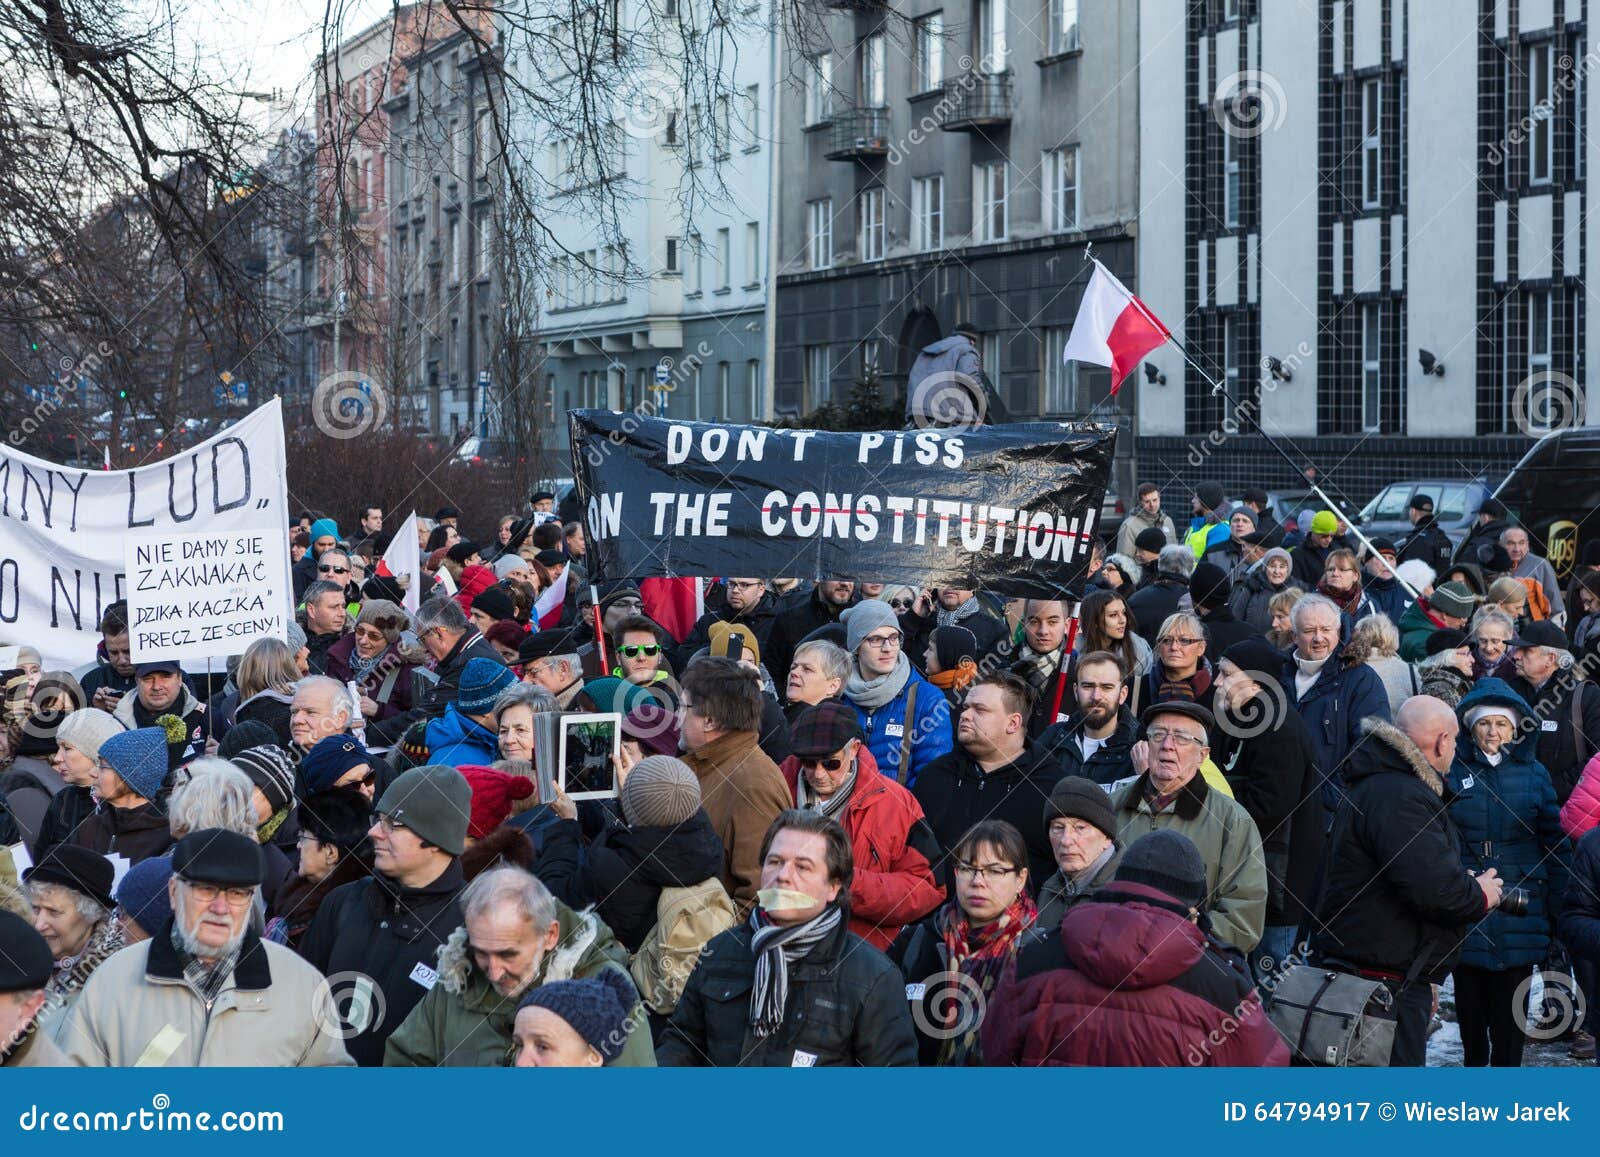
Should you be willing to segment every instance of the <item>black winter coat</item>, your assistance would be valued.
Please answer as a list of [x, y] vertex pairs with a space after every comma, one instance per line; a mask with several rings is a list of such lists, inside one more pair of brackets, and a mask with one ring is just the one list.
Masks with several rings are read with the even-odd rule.
[[53, 797], [41, 823], [38, 836], [31, 851], [34, 862], [39, 862], [47, 851], [58, 844], [71, 842], [72, 833], [93, 814], [96, 805], [90, 788], [67, 785]]
[[1157, 634], [1165, 619], [1178, 611], [1181, 601], [1188, 590], [1187, 582], [1174, 576], [1163, 575], [1128, 597], [1127, 604], [1139, 634], [1154, 649]]
[[1270, 582], [1264, 567], [1257, 565], [1246, 574], [1234, 587], [1229, 604], [1230, 611], [1236, 620], [1248, 623], [1264, 633], [1271, 629], [1270, 600], [1293, 584], [1287, 579], [1283, 585], [1274, 587]]
[[119, 808], [101, 804], [78, 825], [66, 843], [82, 847], [103, 855], [122, 855], [132, 864], [166, 853], [175, 842], [171, 834], [166, 813], [156, 803], [147, 803], [133, 808]]
[[1205, 628], [1207, 640], [1206, 656], [1215, 668], [1224, 651], [1230, 646], [1242, 640], [1262, 637], [1264, 632], [1251, 623], [1239, 620], [1227, 606], [1198, 615]]
[[1410, 533], [1397, 542], [1396, 564], [1418, 559], [1430, 566], [1440, 576], [1448, 567], [1455, 545], [1437, 523], [1431, 514], [1419, 521]]
[[1573, 857], [1568, 887], [1558, 926], [1561, 940], [1574, 957], [1586, 959], [1593, 964], [1600, 964], [1600, 828], [1592, 830], [1579, 841]]
[[[1559, 670], [1537, 689], [1519, 674], [1505, 680], [1512, 690], [1530, 705], [1541, 721], [1536, 752], [1538, 761], [1549, 773], [1559, 805], [1564, 805], [1576, 786], [1585, 766], [1600, 748], [1600, 685], [1573, 679], [1571, 670]], [[1581, 736], [1574, 731], [1572, 705], [1573, 695], [1581, 693]]]
[[1229, 715], [1244, 725], [1233, 729], [1244, 733], [1255, 729], [1248, 724], [1261, 720], [1273, 721], [1266, 731], [1245, 739], [1234, 738], [1219, 726], [1213, 757], [1228, 781], [1236, 801], [1251, 815], [1261, 836], [1268, 877], [1266, 926], [1300, 925], [1308, 919], [1315, 904], [1314, 892], [1324, 845], [1324, 811], [1315, 751], [1305, 724], [1295, 710], [1275, 710], [1273, 694], [1266, 692]]
[[682, 825], [662, 827], [628, 827], [602, 808], [603, 826], [584, 849], [580, 843], [579, 821], [559, 821], [546, 829], [534, 873], [558, 898], [576, 910], [593, 905], [604, 922], [629, 952], [636, 952], [657, 923], [657, 906], [663, 888], [688, 887], [722, 875], [725, 851], [703, 808]]
[[1339, 546], [1336, 540], [1327, 547], [1318, 547], [1308, 541], [1303, 542], [1291, 551], [1291, 583], [1309, 592], [1314, 591], [1323, 576], [1327, 556]]
[[789, 995], [782, 1027], [762, 1040], [750, 1031], [749, 1015], [755, 965], [751, 951], [752, 929], [746, 921], [712, 939], [691, 975], [679, 1003], [656, 1046], [657, 1065], [687, 1067], [833, 1066], [904, 1067], [917, 1064], [917, 1042], [901, 974], [880, 951], [849, 931], [844, 919], [834, 932], [788, 969]]
[[809, 598], [796, 609], [775, 616], [767, 641], [762, 650], [764, 665], [780, 688], [785, 685], [795, 649], [807, 636], [820, 627], [838, 621], [840, 615], [846, 608], [824, 603], [817, 588], [813, 588]]
[[482, 657], [504, 666], [502, 655], [475, 629], [469, 629], [434, 670], [439, 679], [428, 693], [408, 711], [370, 724], [367, 728], [369, 745], [394, 745], [410, 726], [420, 720], [440, 718], [444, 715], [446, 706], [458, 698], [459, 682], [464, 668], [472, 658]]
[[[435, 882], [419, 889], [407, 889], [380, 875], [340, 887], [324, 901], [298, 947], [302, 957], [326, 975], [357, 972], [372, 979], [375, 1011], [377, 994], [382, 994], [384, 1013], [381, 1023], [344, 1026], [346, 1047], [359, 1066], [382, 1066], [385, 1042], [431, 987], [438, 949], [464, 921], [458, 898], [464, 883], [459, 861], [455, 859]], [[340, 1000], [341, 1013], [361, 1009], [362, 1002]]]
[[695, 624], [681, 645], [671, 649], [671, 657], [675, 668], [681, 672], [687, 667], [689, 661], [700, 648], [709, 646], [710, 640], [709, 630], [716, 622], [726, 622], [736, 627], [747, 627], [754, 636], [764, 657], [777, 615], [777, 601], [769, 590], [764, 593], [754, 608], [737, 615], [724, 603], [715, 610], [708, 610]]
[[1136, 775], [1131, 763], [1131, 749], [1137, 738], [1138, 726], [1130, 711], [1120, 710], [1116, 730], [1091, 757], [1084, 759], [1079, 739], [1084, 725], [1083, 715], [1075, 714], [1068, 721], [1049, 727], [1037, 742], [1040, 750], [1060, 765], [1063, 777], [1074, 776], [1088, 778], [1104, 787]]
[[1454, 965], [1465, 932], [1487, 912], [1484, 895], [1462, 861], [1457, 830], [1446, 809], [1443, 776], [1429, 765], [1413, 742], [1389, 723], [1368, 719], [1364, 737], [1343, 768], [1347, 791], [1338, 808], [1330, 837], [1327, 874], [1311, 942], [1312, 954], [1343, 961], [1361, 968], [1403, 977], [1423, 952], [1420, 978], [1439, 984]]
[[1034, 896], [1056, 866], [1043, 821], [1043, 809], [1056, 782], [1063, 776], [1062, 768], [1045, 749], [1030, 739], [1017, 761], [985, 774], [970, 754], [959, 746], [920, 769], [913, 791], [940, 846], [940, 860], [933, 865], [937, 879], [948, 888], [953, 888], [951, 851], [968, 829], [980, 820], [997, 819], [1011, 823], [1024, 836], [1029, 852], [1029, 889]]

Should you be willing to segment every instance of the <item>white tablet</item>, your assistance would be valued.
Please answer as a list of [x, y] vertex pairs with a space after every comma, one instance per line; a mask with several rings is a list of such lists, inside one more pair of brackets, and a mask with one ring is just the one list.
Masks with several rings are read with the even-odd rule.
[[568, 797], [575, 800], [616, 798], [618, 791], [617, 768], [620, 756], [621, 730], [621, 713], [598, 713], [570, 714], [561, 717], [560, 751], [557, 766], [558, 784]]

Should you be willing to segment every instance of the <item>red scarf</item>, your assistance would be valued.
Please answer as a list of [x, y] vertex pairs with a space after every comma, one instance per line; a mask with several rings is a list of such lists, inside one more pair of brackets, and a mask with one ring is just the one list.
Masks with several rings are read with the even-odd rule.
[[1354, 616], [1359, 608], [1363, 593], [1361, 585], [1358, 581], [1349, 591], [1341, 592], [1332, 587], [1325, 577], [1317, 585], [1316, 592], [1328, 598], [1335, 603], [1346, 613]]
[[[1006, 966], [1014, 957], [1021, 935], [1034, 925], [1038, 914], [1034, 900], [1025, 887], [1014, 902], [991, 923], [975, 928], [954, 898], [936, 916], [936, 927], [942, 936], [946, 969], [960, 973], [976, 982], [986, 1000], [990, 997]], [[982, 1015], [973, 1016], [973, 1002], [963, 999], [941, 1000], [945, 1029], [957, 1031], [942, 1043], [938, 1063], [942, 1065], [978, 1063], [977, 1038]]]

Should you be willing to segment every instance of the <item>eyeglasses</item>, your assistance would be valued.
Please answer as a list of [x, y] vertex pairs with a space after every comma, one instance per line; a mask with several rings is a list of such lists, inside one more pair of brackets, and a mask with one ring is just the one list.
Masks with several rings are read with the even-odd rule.
[[255, 893], [255, 887], [224, 887], [208, 883], [200, 883], [185, 880], [185, 884], [193, 896], [204, 904], [210, 905], [221, 895], [225, 897], [230, 907], [241, 908], [251, 903]]
[[642, 603], [639, 599], [633, 598], [625, 598], [616, 600], [610, 604], [611, 609], [622, 610], [637, 611], [642, 610]]
[[1153, 745], [1158, 747], [1170, 738], [1181, 749], [1203, 746], [1207, 741], [1203, 738], [1181, 731], [1162, 728], [1152, 728], [1146, 732], [1146, 739]]
[[409, 830], [409, 826], [390, 815], [374, 813], [371, 817], [371, 825], [382, 831], [386, 836], [391, 835], [398, 830]]
[[1204, 640], [1200, 638], [1175, 636], [1167, 636], [1157, 640], [1157, 646], [1172, 646], [1186, 648], [1203, 644]]
[[341, 778], [338, 786], [366, 786], [375, 783], [377, 776], [377, 772], [369, 767], [367, 771], [358, 778], [350, 781], [346, 781]]
[[889, 602], [890, 607], [897, 612], [909, 610], [913, 604], [911, 601], [902, 599], [891, 599]]
[[760, 580], [727, 580], [724, 585], [729, 589], [750, 590], [763, 588], [766, 584]]
[[862, 644], [878, 650], [889, 650], [898, 649], [902, 643], [901, 635], [896, 633], [891, 635], [869, 636], [862, 640]]
[[363, 624], [355, 628], [353, 632], [357, 637], [368, 639], [374, 641], [384, 640], [385, 637], [382, 631], [368, 625]]
[[955, 876], [970, 881], [982, 876], [985, 880], [997, 882], [1008, 876], [1017, 874], [1020, 869], [1013, 867], [994, 865], [980, 866], [958, 860], [954, 867]]
[[797, 756], [798, 765], [802, 768], [820, 768], [829, 772], [836, 772], [845, 766], [847, 760], [841, 757], [815, 757]]
[[619, 654], [627, 658], [635, 658], [640, 656], [651, 657], [657, 656], [663, 648], [658, 644], [627, 644], [618, 647]]
[[318, 569], [320, 573], [348, 574], [350, 571], [348, 567], [341, 567], [325, 564], [319, 564]]

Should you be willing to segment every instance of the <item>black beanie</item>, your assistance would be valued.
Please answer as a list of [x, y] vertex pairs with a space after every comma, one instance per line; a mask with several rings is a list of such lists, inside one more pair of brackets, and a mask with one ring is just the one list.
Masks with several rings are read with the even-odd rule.
[[1264, 637], [1256, 636], [1239, 640], [1225, 648], [1220, 657], [1228, 661], [1241, 670], [1248, 673], [1259, 682], [1265, 681], [1270, 682], [1278, 679], [1284, 667], [1285, 654], [1277, 649]]
[[1214, 564], [1201, 561], [1196, 565], [1190, 577], [1189, 588], [1191, 600], [1195, 605], [1213, 608], [1227, 605], [1232, 588], [1226, 572]]
[[950, 671], [958, 667], [962, 659], [969, 659], [976, 663], [978, 647], [976, 636], [970, 629], [957, 625], [937, 627], [932, 633], [936, 656], [941, 670]]
[[1196, 909], [1203, 907], [1208, 891], [1205, 863], [1193, 842], [1186, 837], [1169, 829], [1160, 829], [1141, 836], [1125, 849], [1114, 875], [1116, 881], [1140, 884], [1160, 890], [1179, 902]]
[[1069, 776], [1057, 781], [1043, 811], [1046, 830], [1054, 819], [1067, 817], [1081, 819], [1095, 826], [1115, 844], [1118, 837], [1117, 821], [1107, 791], [1090, 779], [1079, 776]]
[[1430, 657], [1446, 651], [1453, 651], [1468, 644], [1468, 637], [1465, 631], [1452, 628], [1441, 628], [1433, 631], [1428, 635], [1424, 643], [1425, 654]]
[[270, 726], [258, 720], [247, 719], [234, 724], [219, 742], [217, 755], [224, 759], [230, 760], [239, 753], [247, 749], [255, 747], [281, 745], [281, 740]]
[[1134, 540], [1134, 546], [1138, 549], [1157, 554], [1169, 543], [1163, 531], [1156, 527], [1148, 527], [1137, 534]]

